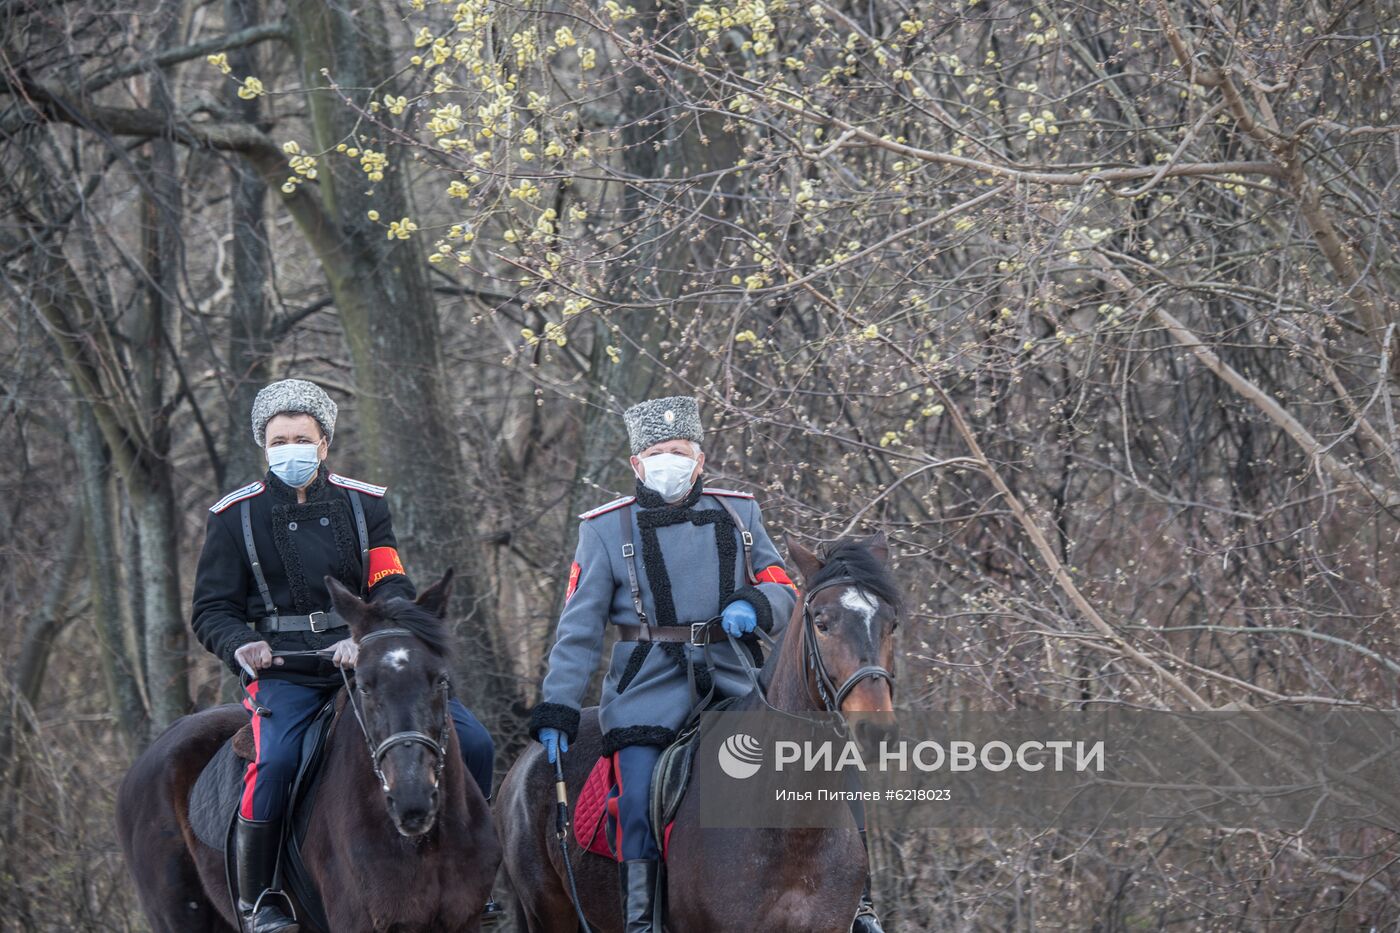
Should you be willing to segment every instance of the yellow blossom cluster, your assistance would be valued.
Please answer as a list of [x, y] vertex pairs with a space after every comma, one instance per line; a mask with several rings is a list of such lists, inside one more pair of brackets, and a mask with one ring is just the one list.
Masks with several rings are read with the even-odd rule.
[[387, 238], [405, 240], [409, 239], [411, 234], [418, 229], [418, 225], [406, 216], [401, 221], [392, 221], [386, 233]]
[[529, 346], [537, 346], [542, 340], [552, 342], [561, 348], [567, 344], [567, 337], [563, 324], [556, 322], [547, 322], [542, 334], [538, 334], [531, 328], [522, 328], [521, 336]]
[[1059, 131], [1053, 112], [1047, 109], [1041, 111], [1038, 116], [1025, 110], [1018, 115], [1018, 122], [1026, 126], [1025, 138], [1029, 141], [1033, 140], [1042, 135], [1057, 135]]
[[512, 188], [509, 193], [509, 197], [531, 202], [537, 200], [540, 194], [540, 188], [531, 180], [527, 178], [521, 180], [516, 187]]
[[[366, 148], [358, 153], [361, 166], [367, 177], [372, 182], [378, 182], [383, 180], [385, 167], [387, 169], [388, 159], [386, 154]], [[357, 150], [353, 149], [348, 149], [346, 154], [352, 158], [356, 158]]]
[[438, 241], [434, 246], [434, 251], [429, 257], [429, 262], [436, 264], [444, 261], [450, 257], [456, 259], [459, 265], [466, 265], [471, 259], [470, 249], [459, 249], [452, 241], [460, 240], [464, 244], [469, 244], [475, 240], [475, 235], [469, 228], [467, 224], [451, 224], [446, 238]]
[[432, 118], [427, 125], [428, 130], [436, 137], [442, 137], [457, 132], [462, 126], [462, 111], [460, 105], [454, 104], [448, 104], [434, 110]]
[[1224, 175], [1225, 181], [1216, 182], [1223, 187], [1239, 196], [1243, 197], [1247, 192], [1244, 176], [1234, 173]]
[[282, 149], [289, 157], [289, 165], [294, 173], [285, 180], [280, 189], [285, 194], [292, 194], [303, 180], [313, 179], [317, 178], [317, 159], [310, 155], [303, 153], [298, 143], [293, 140], [283, 144]]
[[763, 0], [741, 0], [733, 8], [723, 4], [717, 8], [709, 3], [701, 3], [689, 18], [690, 24], [710, 42], [717, 41], [721, 33], [737, 27], [748, 26], [751, 37], [743, 42], [742, 49], [760, 56], [774, 49], [775, 25]]

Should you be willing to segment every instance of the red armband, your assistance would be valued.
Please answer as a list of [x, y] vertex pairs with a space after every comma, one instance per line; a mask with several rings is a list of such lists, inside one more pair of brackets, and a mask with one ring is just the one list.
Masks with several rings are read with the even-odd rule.
[[577, 588], [581, 573], [581, 568], [578, 562], [574, 562], [571, 567], [566, 596], [566, 603], [571, 599]]
[[777, 583], [791, 587], [796, 588], [794, 584], [781, 566], [777, 565], [773, 565], [758, 573], [754, 576], [757, 582]]
[[371, 589], [386, 577], [397, 574], [406, 574], [396, 549], [391, 547], [378, 547], [369, 550], [369, 567], [368, 584]]

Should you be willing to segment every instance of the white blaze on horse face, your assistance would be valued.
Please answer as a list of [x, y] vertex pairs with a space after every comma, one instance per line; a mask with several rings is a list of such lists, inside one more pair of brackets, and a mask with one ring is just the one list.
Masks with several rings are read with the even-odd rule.
[[405, 648], [395, 648], [385, 654], [383, 658], [383, 663], [387, 666], [396, 671], [402, 670], [407, 664], [409, 657], [409, 649]]
[[873, 643], [875, 636], [873, 625], [874, 617], [878, 607], [876, 600], [867, 593], [863, 588], [855, 587], [848, 587], [841, 593], [840, 602], [843, 607], [862, 616]]

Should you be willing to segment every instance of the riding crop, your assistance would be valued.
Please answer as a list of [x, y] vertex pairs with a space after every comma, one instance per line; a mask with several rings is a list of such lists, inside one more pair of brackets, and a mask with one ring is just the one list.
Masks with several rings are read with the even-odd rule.
[[571, 821], [570, 817], [566, 783], [563, 775], [562, 750], [555, 754], [556, 800], [556, 836], [558, 840], [569, 886], [570, 895], [583, 933], [592, 933], [582, 910], [578, 894], [576, 880], [569, 852], [567, 839]]

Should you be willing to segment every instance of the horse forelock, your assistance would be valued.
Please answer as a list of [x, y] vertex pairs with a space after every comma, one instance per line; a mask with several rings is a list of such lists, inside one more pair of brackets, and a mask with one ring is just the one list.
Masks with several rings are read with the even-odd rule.
[[444, 620], [410, 600], [400, 597], [393, 597], [379, 606], [387, 627], [405, 628], [436, 656], [445, 659], [449, 658], [451, 653], [451, 642], [447, 626]]
[[855, 585], [884, 602], [898, 613], [902, 605], [902, 595], [884, 562], [877, 558], [865, 544], [855, 539], [840, 539], [827, 550], [824, 565], [806, 585], [809, 592], [831, 581], [848, 579]]

